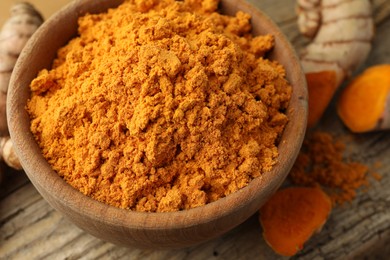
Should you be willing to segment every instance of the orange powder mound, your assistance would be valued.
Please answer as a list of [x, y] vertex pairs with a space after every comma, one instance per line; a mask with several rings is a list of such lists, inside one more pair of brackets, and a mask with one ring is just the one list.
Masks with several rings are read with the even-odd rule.
[[292, 182], [299, 185], [311, 186], [320, 185], [328, 193], [335, 204], [340, 204], [351, 201], [356, 197], [356, 193], [358, 188], [369, 185], [367, 178], [369, 169], [366, 165], [343, 158], [343, 154], [345, 149], [345, 144], [340, 140], [333, 138], [329, 133], [323, 132], [314, 132], [305, 139], [303, 146], [295, 164], [289, 176]]
[[219, 1], [195, 1], [151, 0], [147, 1], [126, 1], [120, 6], [105, 13], [84, 16], [79, 19], [79, 35], [58, 51], [58, 55], [51, 70], [42, 70], [31, 84], [32, 93], [27, 109], [31, 119], [31, 129], [44, 155], [55, 171], [68, 183], [85, 194], [97, 200], [117, 207], [140, 211], [157, 212], [174, 211], [198, 207], [221, 198], [246, 186], [251, 180], [272, 169], [278, 155], [277, 142], [288, 120], [285, 114], [291, 95], [291, 88], [285, 78], [284, 68], [279, 64], [261, 57], [273, 48], [274, 40], [272, 35], [251, 36], [250, 15], [239, 12], [233, 18], [215, 13]]

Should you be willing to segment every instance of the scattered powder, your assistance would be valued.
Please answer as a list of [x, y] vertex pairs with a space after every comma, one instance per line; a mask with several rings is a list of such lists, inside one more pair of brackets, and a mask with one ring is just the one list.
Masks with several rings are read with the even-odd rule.
[[277, 143], [288, 120], [285, 113], [291, 94], [291, 88], [285, 78], [283, 66], [262, 57], [274, 47], [273, 35], [251, 36], [250, 15], [239, 11], [233, 18], [215, 13], [219, 1], [134, 0], [125, 2], [117, 8], [101, 14], [87, 15], [79, 19], [79, 36], [60, 49], [51, 70], [42, 70], [31, 84], [32, 95], [27, 107], [31, 120], [31, 129], [45, 157], [59, 175], [68, 183], [85, 194], [97, 200], [117, 207], [140, 211], [159, 212], [181, 210], [201, 206], [221, 198], [246, 186], [251, 180], [272, 169], [278, 156]]
[[[362, 187], [366, 187], [370, 184], [367, 179], [369, 171], [368, 167], [358, 162], [354, 162], [347, 158], [343, 158], [343, 154], [345, 150], [345, 143], [340, 139], [336, 139], [328, 133], [317, 131], [309, 135], [305, 140], [303, 146], [295, 164], [289, 176], [293, 183], [306, 186], [311, 186], [320, 185], [330, 196], [334, 204], [340, 204], [351, 201], [356, 197], [357, 190]], [[372, 176], [379, 178], [376, 173]]]

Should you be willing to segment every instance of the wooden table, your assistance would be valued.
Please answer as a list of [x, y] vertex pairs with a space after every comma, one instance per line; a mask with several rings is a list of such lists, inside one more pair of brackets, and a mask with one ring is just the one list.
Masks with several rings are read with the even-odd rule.
[[[0, 259], [101, 259], [266, 259], [284, 259], [274, 253], [264, 242], [256, 214], [241, 225], [221, 237], [201, 245], [179, 250], [154, 251], [120, 247], [100, 240], [84, 232], [65, 219], [47, 204], [29, 181], [23, 172], [8, 171], [0, 189]], [[323, 230], [312, 238], [297, 257], [301, 259], [332, 259], [361, 258], [365, 257], [382, 259], [390, 256], [390, 169], [390, 131], [366, 134], [352, 135], [345, 129], [335, 114], [334, 103], [327, 111], [319, 128], [339, 136], [349, 135], [347, 146], [348, 156], [354, 159], [372, 166], [380, 161], [381, 167], [376, 171], [383, 176], [381, 181], [371, 180], [371, 186], [367, 192], [359, 192], [358, 198], [350, 204], [334, 209]], [[390, 63], [390, 0], [374, 0], [375, 23], [377, 28], [372, 52], [364, 67], [381, 63]], [[301, 48], [307, 41], [299, 35], [296, 25], [296, 16], [294, 12], [294, 1], [276, 0], [249, 0], [255, 5], [270, 15], [279, 25], [297, 49]], [[47, 17], [55, 10], [68, 1], [37, 1], [31, 1]], [[2, 0], [0, 5], [1, 23], [5, 20], [4, 16], [13, 0]]]

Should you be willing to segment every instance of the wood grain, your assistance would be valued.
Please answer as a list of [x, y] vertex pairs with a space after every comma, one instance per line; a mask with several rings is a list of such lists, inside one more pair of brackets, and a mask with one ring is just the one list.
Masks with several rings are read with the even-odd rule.
[[[66, 220], [43, 200], [22, 172], [7, 172], [6, 179], [0, 190], [0, 259], [7, 259], [50, 259], [191, 259], [285, 259], [274, 254], [263, 241], [256, 215], [227, 234], [205, 244], [181, 250], [171, 250], [159, 251], [131, 249], [116, 246], [93, 237], [84, 232]], [[302, 252], [295, 258], [304, 259], [386, 259], [390, 254], [390, 186], [390, 165], [389, 161], [390, 151], [390, 133], [386, 132], [352, 135], [344, 128], [335, 113], [333, 103], [327, 111], [319, 128], [333, 133], [348, 140], [347, 152], [350, 157], [374, 167], [378, 162], [382, 165], [376, 170], [384, 177], [378, 182], [371, 178], [371, 186], [367, 192], [361, 191], [355, 201], [333, 211], [323, 230], [309, 241]], [[377, 30], [372, 52], [364, 67], [381, 63], [390, 63], [390, 0], [373, 0]], [[279, 25], [298, 50], [305, 44], [306, 40], [299, 36], [295, 22], [296, 17], [293, 11], [293, 1], [275, 0], [249, 0], [270, 15]]]

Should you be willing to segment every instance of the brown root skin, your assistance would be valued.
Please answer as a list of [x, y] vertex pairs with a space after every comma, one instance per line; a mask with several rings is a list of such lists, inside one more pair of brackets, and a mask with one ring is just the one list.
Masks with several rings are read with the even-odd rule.
[[[12, 5], [10, 12], [11, 14], [8, 20], [4, 24], [0, 32], [0, 159], [4, 161], [9, 166], [17, 170], [23, 169], [14, 151], [12, 142], [9, 135], [6, 113], [6, 100], [10, 77], [19, 55], [27, 42], [32, 35], [44, 21], [40, 13], [29, 3], [22, 2]], [[3, 174], [0, 171], [0, 180]]]
[[322, 71], [318, 72], [306, 73], [306, 77], [308, 89], [309, 97], [309, 106], [308, 127], [310, 128], [315, 126], [319, 121], [331, 100], [338, 86], [337, 83], [337, 77], [335, 71]]
[[[311, 42], [301, 51], [300, 58], [302, 66], [308, 78], [309, 92], [309, 127], [313, 127], [318, 122], [333, 96], [336, 90], [342, 83], [347, 78], [365, 61], [371, 49], [371, 44], [374, 34], [374, 24], [372, 16], [372, 5], [370, 0], [297, 0], [298, 26], [302, 34], [311, 38]], [[329, 71], [334, 71], [335, 75], [328, 75]]]
[[319, 10], [320, 1], [318, 0], [311, 1], [303, 0], [297, 0], [296, 13], [297, 11], [298, 17], [298, 26], [302, 35], [310, 38], [314, 37], [317, 32], [319, 28], [321, 17]]
[[260, 210], [260, 215], [259, 219], [263, 229], [263, 236], [268, 245], [277, 253], [284, 256], [293, 256], [302, 249], [305, 243], [313, 234], [321, 229], [325, 223], [332, 209], [332, 204], [330, 198], [318, 187], [290, 187], [276, 192]]
[[10, 167], [17, 170], [21, 170], [23, 169], [17, 156], [14, 150], [12, 141], [9, 136], [5, 137], [0, 137], [0, 159], [1, 159]]
[[373, 66], [367, 69], [348, 84], [346, 88], [342, 92], [337, 105], [337, 111], [339, 116], [345, 125], [353, 132], [360, 133], [390, 128], [389, 120], [390, 114], [389, 110], [390, 106], [389, 92], [390, 88], [390, 64]]
[[42, 23], [43, 19], [41, 15], [31, 4], [22, 2], [23, 3], [17, 3], [12, 6], [10, 12], [11, 14], [8, 20], [4, 24], [0, 32], [0, 91], [7, 93], [10, 76], [12, 72], [18, 57], [27, 42], [32, 35]]
[[8, 136], [9, 134], [7, 121], [6, 114], [6, 100], [7, 96], [4, 92], [0, 91], [0, 136]]

